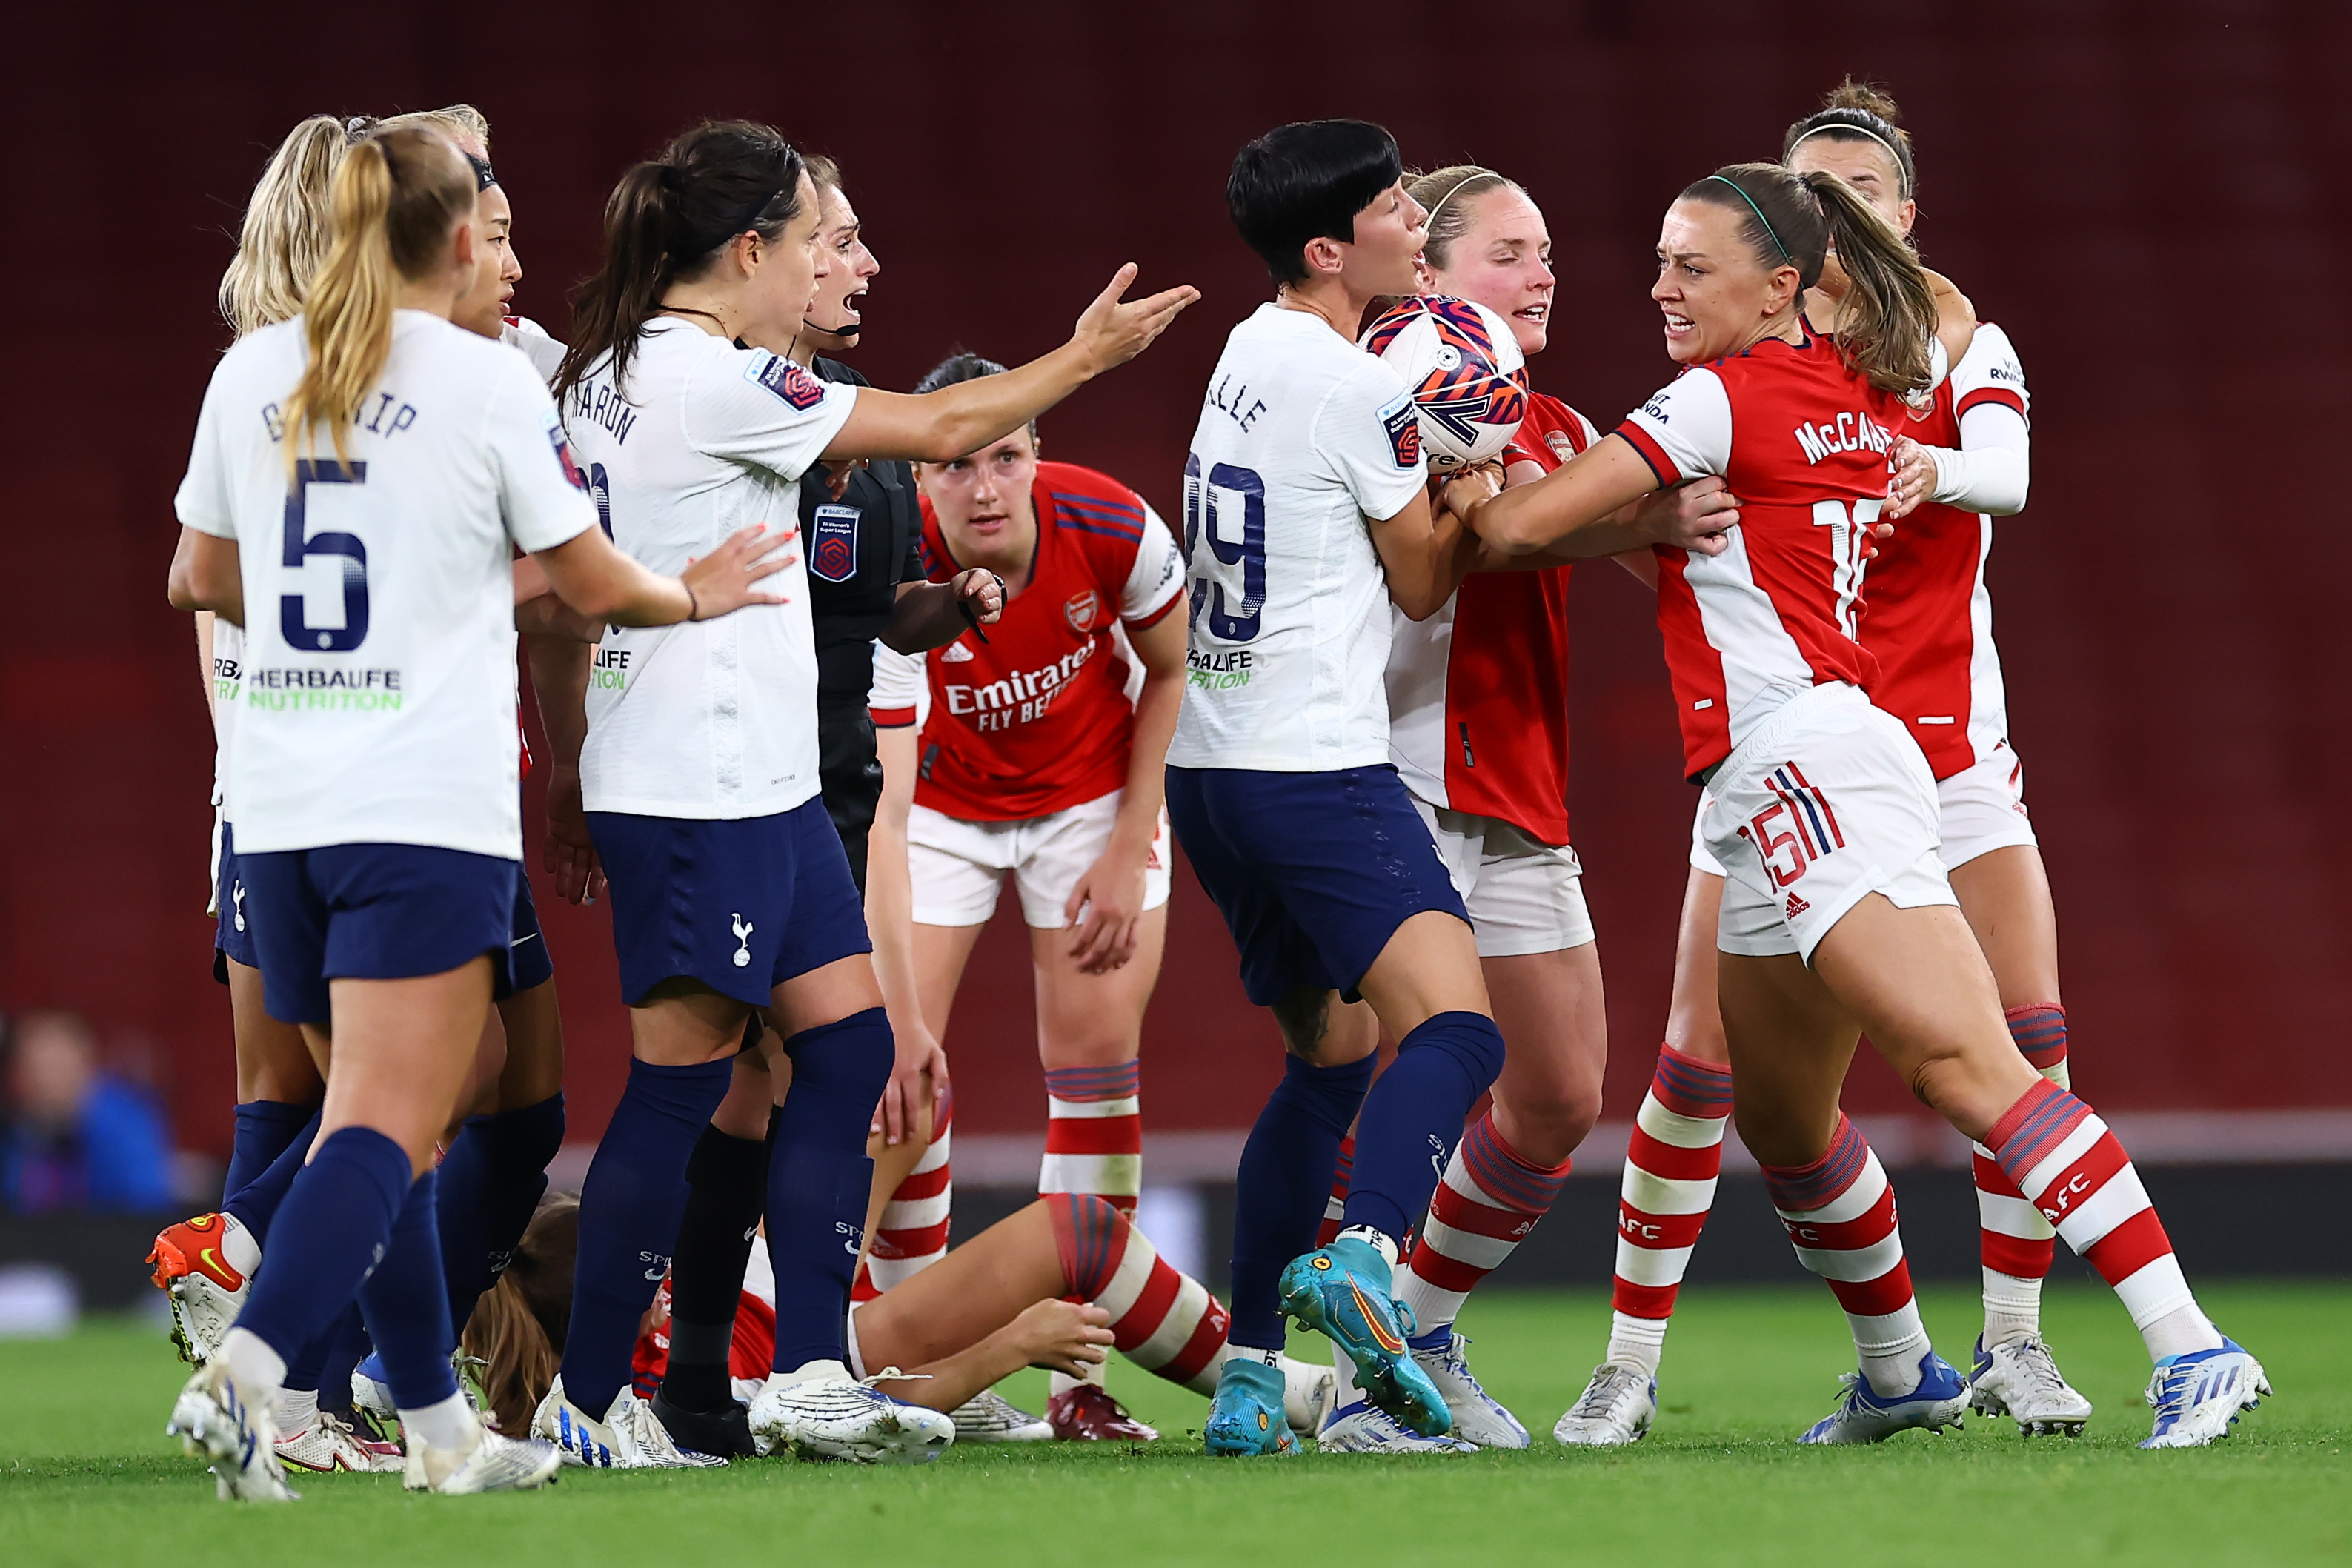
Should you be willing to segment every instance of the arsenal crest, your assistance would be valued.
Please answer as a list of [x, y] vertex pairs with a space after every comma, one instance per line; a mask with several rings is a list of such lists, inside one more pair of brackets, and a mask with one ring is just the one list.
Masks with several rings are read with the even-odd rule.
[[1544, 439], [1558, 460], [1564, 463], [1577, 455], [1575, 447], [1566, 432], [1559, 430], [1545, 431]]
[[855, 507], [824, 503], [815, 509], [807, 560], [810, 574], [831, 583], [845, 583], [856, 574], [857, 560], [857, 533], [862, 512]]
[[1065, 605], [1066, 616], [1073, 630], [1083, 637], [1093, 632], [1099, 605], [1099, 598], [1097, 590], [1090, 589], [1069, 597]]

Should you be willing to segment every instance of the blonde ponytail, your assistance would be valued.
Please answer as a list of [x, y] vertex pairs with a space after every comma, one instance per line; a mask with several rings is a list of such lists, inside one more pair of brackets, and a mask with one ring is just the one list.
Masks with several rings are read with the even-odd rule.
[[283, 140], [253, 190], [242, 220], [237, 251], [221, 279], [217, 298], [224, 318], [238, 336], [291, 318], [302, 310], [304, 298], [330, 245], [330, 188], [349, 144], [343, 121], [320, 114], [302, 121]]
[[1881, 390], [1904, 395], [1925, 391], [1932, 383], [1931, 342], [1937, 328], [1937, 308], [1927, 276], [1906, 238], [1843, 178], [1827, 171], [1813, 171], [1798, 176], [1816, 198], [1840, 265], [1852, 285], [1841, 303], [1834, 342], [1846, 363]]
[[348, 150], [331, 187], [331, 245], [310, 286], [303, 312], [310, 361], [284, 408], [289, 473], [316, 423], [326, 422], [339, 462], [346, 460], [345, 432], [389, 359], [394, 308], [402, 281], [428, 275], [455, 224], [474, 210], [475, 180], [451, 142], [435, 131], [404, 128], [373, 132]]

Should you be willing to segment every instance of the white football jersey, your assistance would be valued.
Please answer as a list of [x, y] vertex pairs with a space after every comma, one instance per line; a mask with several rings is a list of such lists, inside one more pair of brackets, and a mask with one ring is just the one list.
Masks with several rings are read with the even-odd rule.
[[289, 486], [280, 411], [308, 358], [301, 319], [248, 334], [224, 355], [206, 391], [190, 465], [174, 503], [183, 524], [239, 543], [246, 626], [240, 707], [227, 778], [241, 854], [377, 842], [436, 847], [520, 859], [510, 552], [552, 549], [595, 524], [595, 512], [565, 451], [551, 400], [525, 358], [425, 311], [397, 311], [388, 364], [346, 433], [347, 466], [316, 426]]
[[[619, 548], [657, 573], [678, 574], [744, 526], [763, 522], [779, 534], [800, 519], [796, 483], [848, 419], [857, 388], [819, 380], [793, 362], [762, 350], [741, 349], [681, 319], [651, 321], [629, 365], [625, 396], [614, 387], [607, 362], [593, 368], [567, 396], [562, 416], [607, 529]], [[793, 546], [791, 563], [761, 584], [786, 596], [783, 605], [755, 605], [710, 621], [653, 628], [608, 628], [591, 671], [582, 775], [586, 809], [673, 818], [731, 819], [781, 814], [819, 793], [815, 658], [803, 547]]]
[[234, 822], [234, 814], [228, 800], [227, 789], [236, 713], [241, 699], [245, 641], [244, 629], [215, 615], [212, 637], [212, 721], [216, 742], [212, 802], [220, 821]]
[[551, 384], [566, 353], [566, 345], [556, 340], [534, 321], [520, 317], [506, 317], [501, 331], [499, 342], [522, 352], [543, 381]]
[[1314, 773], [1387, 762], [1390, 719], [1383, 679], [1391, 644], [1391, 600], [1367, 522], [1400, 513], [1426, 482], [1416, 414], [1398, 373], [1333, 331], [1318, 316], [1268, 303], [1234, 329], [1211, 380], [1186, 464], [1184, 539], [1192, 592], [1188, 684], [1168, 762], [1184, 766]]

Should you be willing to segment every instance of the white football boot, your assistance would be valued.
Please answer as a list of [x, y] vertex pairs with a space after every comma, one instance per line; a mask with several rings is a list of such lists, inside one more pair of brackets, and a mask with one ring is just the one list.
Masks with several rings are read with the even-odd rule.
[[817, 1361], [789, 1373], [773, 1373], [750, 1406], [749, 1418], [753, 1438], [763, 1453], [789, 1452], [803, 1458], [837, 1459], [873, 1464], [914, 1464], [934, 1460], [955, 1442], [956, 1427], [950, 1415], [885, 1396], [871, 1384], [904, 1376], [895, 1366], [861, 1382], [838, 1361]]
[[2079, 1436], [2094, 1410], [2091, 1402], [2065, 1381], [2045, 1342], [2037, 1335], [2020, 1342], [1986, 1348], [1980, 1337], [1977, 1343], [1970, 1381], [1970, 1408], [1988, 1416], [2009, 1415], [2017, 1422], [2021, 1436], [2056, 1434]]
[[1641, 1439], [1650, 1428], [1657, 1412], [1655, 1379], [1641, 1368], [1626, 1363], [1605, 1363], [1596, 1368], [1583, 1394], [1558, 1421], [1553, 1430], [1555, 1440], [1566, 1446], [1610, 1447], [1629, 1445]]
[[1042, 1416], [1019, 1409], [992, 1388], [980, 1393], [950, 1413], [958, 1443], [1014, 1443], [1053, 1440], [1053, 1425]]
[[225, 1359], [216, 1357], [197, 1368], [175, 1400], [166, 1434], [180, 1437], [185, 1452], [205, 1458], [216, 1480], [216, 1495], [223, 1500], [288, 1501], [299, 1497], [287, 1484], [277, 1452], [277, 1436], [267, 1399], [247, 1401], [236, 1388]]
[[476, 1442], [464, 1450], [437, 1447], [412, 1432], [403, 1469], [404, 1490], [450, 1496], [531, 1489], [553, 1483], [567, 1457], [551, 1443], [536, 1439], [509, 1438], [490, 1430], [475, 1416]]
[[404, 1458], [400, 1446], [362, 1436], [331, 1412], [316, 1411], [303, 1428], [278, 1438], [276, 1447], [282, 1465], [311, 1472], [392, 1473], [402, 1470]]
[[2226, 1436], [2242, 1413], [2254, 1408], [2273, 1392], [2262, 1365], [2241, 1346], [2226, 1338], [2221, 1348], [2168, 1358], [2157, 1365], [2145, 1396], [2157, 1414], [2150, 1436], [2137, 1445], [2142, 1448], [2205, 1447]]
[[1328, 1423], [1315, 1435], [1318, 1453], [1438, 1454], [1475, 1454], [1476, 1446], [1454, 1435], [1425, 1436], [1412, 1431], [1384, 1411], [1360, 1397], [1332, 1414]]
[[1296, 1360], [1286, 1353], [1279, 1356], [1279, 1367], [1285, 1378], [1284, 1409], [1286, 1424], [1298, 1436], [1312, 1436], [1320, 1429], [1335, 1401], [1335, 1374], [1332, 1366]]
[[1415, 1358], [1444, 1395], [1454, 1420], [1454, 1435], [1479, 1447], [1522, 1449], [1530, 1447], [1530, 1435], [1512, 1413], [1486, 1392], [1470, 1370], [1464, 1352], [1470, 1341], [1458, 1332], [1451, 1332], [1446, 1345], [1432, 1350], [1414, 1350]]
[[260, 1259], [260, 1247], [239, 1220], [225, 1213], [208, 1213], [174, 1224], [157, 1235], [148, 1258], [153, 1283], [166, 1293], [172, 1314], [172, 1337], [183, 1358], [199, 1366], [215, 1358], [249, 1294], [252, 1278]]
[[639, 1398], [626, 1384], [620, 1389], [602, 1421], [594, 1419], [567, 1399], [560, 1373], [531, 1418], [530, 1436], [561, 1450], [562, 1463], [572, 1467], [612, 1468], [711, 1468], [725, 1466], [725, 1458], [680, 1449], [654, 1415], [649, 1403]]

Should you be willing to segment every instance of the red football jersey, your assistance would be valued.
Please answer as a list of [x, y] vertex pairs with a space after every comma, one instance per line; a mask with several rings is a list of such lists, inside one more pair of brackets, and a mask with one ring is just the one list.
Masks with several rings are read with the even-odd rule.
[[1899, 395], [1879, 390], [1843, 363], [1833, 344], [1807, 327], [1801, 343], [1775, 339], [1685, 374], [1628, 416], [1616, 432], [1635, 447], [1664, 486], [1706, 475], [1722, 475], [1740, 501], [1741, 521], [1724, 553], [1710, 558], [1660, 545], [1659, 620], [1683, 734], [1687, 774], [1696, 777], [1722, 761], [1740, 740], [1795, 691], [1838, 680], [1872, 689], [1877, 661], [1857, 640], [1868, 531], [1883, 506], [1889, 478], [1885, 453], [1911, 414]]
[[[878, 660], [872, 710], [879, 728], [922, 723], [915, 801], [961, 819], [1004, 821], [1045, 816], [1122, 789], [1129, 765], [1133, 710], [1120, 624], [1148, 627], [1168, 614], [1183, 595], [1184, 572], [1173, 536], [1139, 495], [1106, 475], [1071, 464], [1041, 462], [1032, 493], [1039, 533], [1028, 580], [1015, 584], [1000, 622], [927, 654], [922, 683], [892, 678], [893, 660]], [[926, 500], [923, 510], [923, 556], [933, 582], [946, 582], [961, 571]], [[910, 658], [894, 667], [912, 672]]]
[[[1534, 572], [1477, 574], [1465, 579], [1453, 600], [1429, 619], [1416, 624], [1397, 613], [1388, 672], [1392, 758], [1413, 795], [1438, 806], [1507, 821], [1540, 843], [1564, 845], [1570, 837], [1566, 794], [1568, 758], [1568, 564]], [[1549, 472], [1597, 439], [1597, 430], [1579, 413], [1557, 398], [1530, 393], [1527, 414], [1502, 462], [1533, 461]]]
[[[1869, 616], [1861, 624], [1861, 641], [1878, 659], [1879, 676], [1872, 700], [1906, 723], [1939, 780], [1969, 767], [2007, 738], [2005, 689], [1991, 628], [1991, 606], [1983, 570], [1992, 542], [1992, 518], [1929, 501], [1901, 521], [1867, 571]], [[1927, 447], [1959, 447], [1961, 415], [1984, 403], [2000, 404], [2026, 417], [2030, 409], [2024, 374], [2005, 333], [1989, 322], [1979, 324], [1973, 342], [1948, 381], [1937, 388], [1934, 405], [1899, 431]]]

